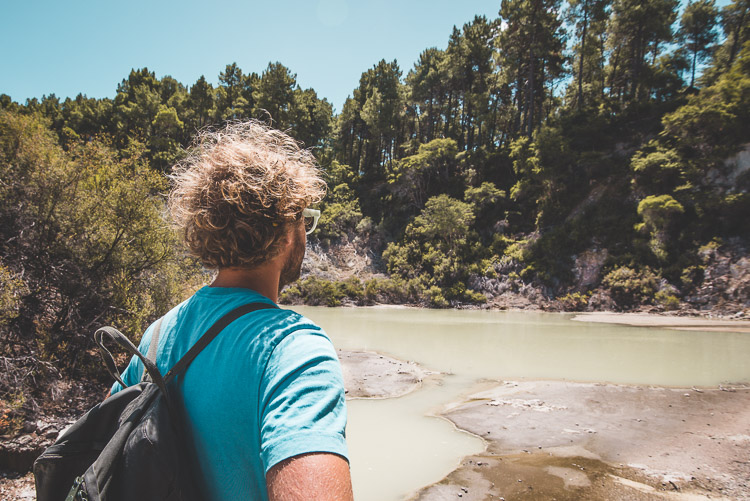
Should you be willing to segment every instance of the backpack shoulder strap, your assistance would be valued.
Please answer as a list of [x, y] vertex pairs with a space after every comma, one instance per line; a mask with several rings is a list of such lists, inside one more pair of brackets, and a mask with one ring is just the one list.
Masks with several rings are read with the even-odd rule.
[[[146, 358], [156, 365], [156, 359], [161, 326], [164, 317], [160, 317], [155, 323], [149, 346]], [[143, 382], [148, 381], [150, 377], [144, 365], [144, 369], [141, 380]]]
[[232, 310], [220, 318], [190, 349], [168, 372], [164, 378], [165, 383], [169, 383], [174, 377], [184, 371], [187, 367], [194, 359], [221, 331], [235, 320], [246, 314], [257, 310], [279, 308], [275, 304], [263, 303], [259, 302], [243, 305]]
[[94, 339], [98, 346], [105, 363], [107, 369], [117, 382], [119, 382], [124, 389], [128, 387], [121, 378], [111, 353], [104, 345], [105, 338], [114, 341], [130, 355], [139, 357], [154, 382], [166, 395], [166, 387], [165, 382], [155, 364], [146, 358], [132, 343], [128, 338], [116, 329], [112, 327], [103, 327], [96, 330], [94, 334]]

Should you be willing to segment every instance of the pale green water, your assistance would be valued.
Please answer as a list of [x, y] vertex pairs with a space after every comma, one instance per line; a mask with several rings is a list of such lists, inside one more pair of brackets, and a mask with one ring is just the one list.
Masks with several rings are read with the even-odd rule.
[[351, 400], [347, 402], [348, 410], [347, 442], [350, 453], [352, 478], [356, 501], [377, 501], [400, 500], [410, 493], [439, 480], [457, 467], [462, 457], [483, 452], [484, 442], [473, 435], [457, 431], [450, 421], [426, 415], [433, 410], [438, 411], [447, 402], [459, 399], [461, 392], [470, 386], [470, 382], [450, 376], [440, 385], [428, 381], [420, 390], [400, 398], [377, 400]]
[[470, 391], [478, 379], [546, 379], [674, 386], [716, 386], [722, 382], [750, 382], [750, 334], [685, 331], [572, 322], [572, 315], [518, 312], [463, 311], [384, 308], [328, 308], [294, 307], [298, 311], [319, 323], [329, 334], [337, 348], [370, 350], [417, 362], [428, 369], [452, 373], [443, 379], [442, 385], [428, 384], [420, 390], [402, 398], [373, 401], [357, 400], [349, 402], [348, 436], [355, 493], [357, 501], [383, 501], [404, 499], [409, 493], [440, 479], [456, 467], [462, 457], [483, 450], [481, 439], [456, 431], [448, 421], [428, 416]]

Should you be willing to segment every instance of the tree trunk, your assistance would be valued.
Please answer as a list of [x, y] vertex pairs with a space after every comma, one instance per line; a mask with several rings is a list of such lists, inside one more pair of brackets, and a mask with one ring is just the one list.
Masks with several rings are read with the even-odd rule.
[[691, 69], [691, 78], [690, 89], [694, 88], [695, 73], [697, 58], [697, 53], [698, 49], [697, 44], [694, 46], [693, 55]]
[[357, 128], [361, 130], [359, 130], [357, 136], [358, 145], [357, 150], [357, 169], [359, 174], [362, 175], [364, 172], [362, 161], [363, 137], [362, 138], [361, 128]]
[[606, 78], [605, 65], [605, 56], [606, 52], [604, 37], [600, 35], [600, 63], [601, 85], [601, 98], [604, 99], [605, 95]]
[[584, 0], [584, 17], [582, 33], [578, 77], [578, 92], [577, 105], [579, 112], [582, 108], [583, 102], [583, 90], [582, 86], [583, 72], [585, 53], [586, 32], [587, 32], [589, 0]]
[[460, 135], [458, 143], [458, 147], [460, 151], [464, 151], [466, 144], [466, 119], [467, 115], [466, 108], [466, 94], [467, 93], [463, 92], [463, 98], [461, 101], [460, 127]]
[[448, 97], [448, 105], [446, 109], [445, 118], [445, 136], [450, 138], [451, 134], [451, 128], [453, 116], [452, 117], [453, 95], [453, 91], [451, 90]]
[[527, 83], [528, 87], [527, 112], [528, 121], [527, 126], [527, 133], [528, 137], [531, 137], [534, 129], [534, 124], [535, 116], [534, 112], [535, 104], [535, 81], [536, 59], [534, 48], [535, 48], [536, 38], [536, 17], [538, 6], [538, 2], [535, 0], [530, 23], [532, 28], [531, 38], [529, 46], [529, 74]]
[[[612, 98], [614, 90], [615, 84], [619, 63], [619, 56], [621, 48], [618, 46], [614, 54], [611, 59], [612, 61], [612, 70], [610, 74], [610, 80], [609, 84], [610, 94], [610, 98]], [[605, 78], [604, 74], [602, 78]]]
[[730, 49], [730, 55], [728, 63], [728, 68], [731, 66], [737, 53], [738, 46], [741, 33], [744, 26], [744, 20], [746, 12], [744, 9], [741, 14], [735, 30], [731, 48]]
[[429, 118], [427, 124], [428, 129], [427, 132], [427, 140], [428, 142], [434, 139], [435, 118], [434, 116], [433, 93], [431, 92], [430, 94], [428, 110], [428, 116]]

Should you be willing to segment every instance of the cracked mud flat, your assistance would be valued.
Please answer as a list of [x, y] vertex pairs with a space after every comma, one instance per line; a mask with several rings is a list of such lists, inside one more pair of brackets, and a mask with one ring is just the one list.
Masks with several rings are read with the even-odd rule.
[[485, 453], [465, 458], [459, 468], [441, 481], [420, 491], [412, 498], [419, 500], [661, 500], [665, 499], [682, 500], [719, 499], [750, 500], [750, 389], [746, 385], [720, 389], [684, 389], [540, 381], [504, 382], [489, 390], [472, 395], [442, 414], [460, 428], [482, 437], [488, 445]]

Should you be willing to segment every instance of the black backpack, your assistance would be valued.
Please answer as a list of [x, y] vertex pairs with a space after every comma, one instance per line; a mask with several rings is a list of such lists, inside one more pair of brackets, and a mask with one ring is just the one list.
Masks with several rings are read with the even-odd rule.
[[[153, 362], [158, 341], [158, 324], [155, 329], [147, 359], [121, 332], [109, 327], [100, 328], [94, 335], [108, 370], [124, 388], [87, 412], [38, 457], [33, 466], [38, 501], [73, 501], [77, 500], [106, 501], [132, 500], [137, 501], [176, 500], [190, 501], [203, 499], [197, 467], [188, 450], [181, 409], [176, 407], [177, 401], [169, 390], [169, 383], [189, 365], [198, 353], [214, 339], [226, 326], [239, 317], [256, 310], [276, 307], [266, 303], [253, 303], [236, 308], [218, 320], [163, 377]], [[103, 344], [105, 335], [131, 354], [140, 358], [150, 379], [144, 378], [139, 384], [128, 387], [122, 382], [111, 354]]]

